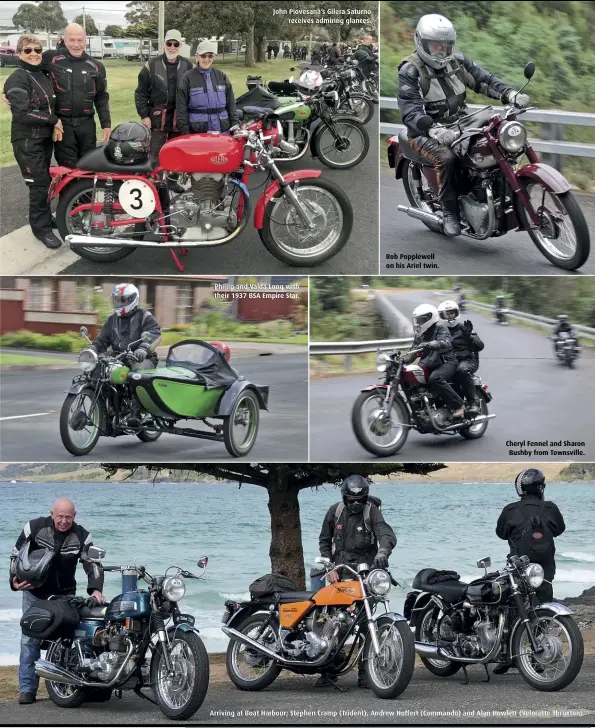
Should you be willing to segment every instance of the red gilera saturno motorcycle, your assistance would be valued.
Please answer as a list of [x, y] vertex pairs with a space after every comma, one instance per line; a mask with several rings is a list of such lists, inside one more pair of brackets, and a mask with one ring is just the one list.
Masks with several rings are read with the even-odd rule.
[[[184, 270], [176, 253], [184, 255], [193, 247], [221, 245], [235, 239], [248, 224], [251, 214], [248, 177], [255, 170], [266, 170], [272, 180], [258, 199], [254, 212], [254, 225], [267, 249], [285, 263], [298, 266], [313, 266], [334, 256], [347, 243], [352, 229], [353, 213], [349, 199], [337, 185], [321, 178], [319, 170], [296, 170], [283, 175], [277, 167], [271, 153], [272, 147], [286, 145], [275, 113], [267, 111], [248, 123], [233, 128], [229, 134], [214, 132], [186, 135], [170, 140], [161, 148], [158, 165], [149, 160], [139, 164], [119, 165], [110, 160], [101, 146], [83, 155], [75, 169], [59, 166], [51, 167], [50, 199], [58, 198], [56, 219], [61, 236], [79, 256], [97, 262], [111, 262], [126, 257], [137, 248], [168, 247], [179, 271]], [[170, 199], [166, 176], [174, 172], [186, 190]]]

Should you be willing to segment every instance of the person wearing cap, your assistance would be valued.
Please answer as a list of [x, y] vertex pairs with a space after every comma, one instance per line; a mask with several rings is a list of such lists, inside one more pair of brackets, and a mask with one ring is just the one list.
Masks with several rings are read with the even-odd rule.
[[[160, 56], [153, 57], [144, 65], [138, 76], [138, 85], [135, 91], [135, 107], [142, 121], [151, 131], [151, 153], [153, 160], [157, 162], [160, 149], [166, 141], [180, 134], [177, 124], [176, 103], [179, 81], [185, 73], [192, 69], [193, 63], [180, 55], [182, 40], [181, 32], [175, 29], [167, 31], [164, 41], [164, 53]], [[183, 192], [184, 188], [174, 179], [170, 180], [169, 188], [176, 192]]]
[[178, 85], [176, 108], [177, 112], [178, 127], [183, 134], [194, 133], [203, 133], [209, 131], [226, 132], [238, 123], [238, 117], [233, 90], [230, 82], [225, 73], [213, 67], [213, 62], [217, 52], [217, 43], [203, 40], [197, 47], [197, 65], [183, 76]]

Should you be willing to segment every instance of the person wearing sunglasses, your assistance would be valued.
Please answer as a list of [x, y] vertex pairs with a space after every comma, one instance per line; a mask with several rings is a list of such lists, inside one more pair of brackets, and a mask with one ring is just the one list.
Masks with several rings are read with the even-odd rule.
[[213, 67], [214, 59], [217, 53], [217, 43], [203, 40], [197, 47], [197, 65], [190, 71], [184, 75], [179, 83], [176, 107], [179, 130], [183, 133], [203, 133], [209, 131], [226, 132], [238, 123], [238, 117], [233, 90], [230, 82], [225, 73]]
[[[192, 61], [179, 55], [182, 42], [181, 31], [173, 29], [166, 33], [164, 41], [164, 53], [149, 60], [140, 71], [138, 78], [138, 85], [135, 91], [135, 101], [136, 109], [143, 123], [152, 131], [151, 140], [151, 152], [154, 162], [158, 161], [159, 151], [166, 141], [180, 134], [177, 124], [176, 103], [178, 84], [183, 75], [193, 68]], [[169, 186], [174, 192], [183, 192], [184, 188], [174, 179], [170, 179]]]
[[59, 248], [62, 242], [52, 231], [52, 220], [48, 196], [49, 185], [51, 181], [49, 170], [53, 147], [52, 135], [62, 133], [62, 123], [54, 111], [55, 106], [54, 91], [50, 80], [42, 71], [42, 45], [35, 35], [24, 34], [18, 39], [17, 50], [19, 57], [19, 66], [7, 79], [4, 86], [4, 93], [12, 114], [11, 141], [15, 158], [29, 190], [29, 222], [34, 236], [49, 248]]

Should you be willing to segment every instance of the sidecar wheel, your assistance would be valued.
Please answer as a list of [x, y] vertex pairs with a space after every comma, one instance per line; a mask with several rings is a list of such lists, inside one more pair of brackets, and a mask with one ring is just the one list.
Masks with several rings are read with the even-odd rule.
[[162, 434], [162, 431], [142, 431], [137, 434], [138, 439], [146, 443], [151, 443], [157, 441]]
[[[84, 389], [78, 394], [68, 394], [62, 406], [59, 423], [60, 435], [64, 446], [72, 455], [81, 456], [88, 454], [95, 446], [101, 434], [105, 429], [105, 410], [102, 400], [96, 401], [92, 411], [86, 411], [95, 398], [94, 392], [90, 389]], [[77, 409], [83, 408], [93, 423], [78, 430], [70, 426], [73, 424], [72, 418], [74, 414], [72, 410], [76, 400], [80, 400]], [[85, 400], [90, 400], [85, 408]]]
[[257, 397], [251, 389], [245, 389], [238, 397], [230, 415], [224, 419], [223, 428], [224, 443], [228, 453], [234, 457], [241, 457], [247, 455], [254, 445], [258, 431], [260, 411], [260, 407]]

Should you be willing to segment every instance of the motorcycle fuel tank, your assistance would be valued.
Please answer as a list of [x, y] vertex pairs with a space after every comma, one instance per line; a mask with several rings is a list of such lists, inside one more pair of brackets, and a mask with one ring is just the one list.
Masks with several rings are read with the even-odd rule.
[[410, 385], [414, 386], [426, 383], [426, 370], [422, 367], [415, 364], [411, 364], [404, 366], [404, 378], [406, 382]]
[[334, 584], [329, 584], [318, 591], [312, 598], [315, 603], [319, 606], [327, 606], [350, 605], [355, 601], [361, 600], [363, 596], [359, 581], [342, 581]]
[[244, 142], [236, 139], [232, 136], [216, 132], [185, 135], [168, 141], [161, 149], [159, 156], [159, 162], [162, 167], [169, 171], [185, 173], [230, 173], [239, 168], [243, 161], [244, 149]]
[[145, 591], [138, 591], [124, 593], [119, 595], [112, 600], [107, 608], [105, 616], [106, 621], [123, 621], [127, 618], [150, 616], [150, 610], [149, 593]]

